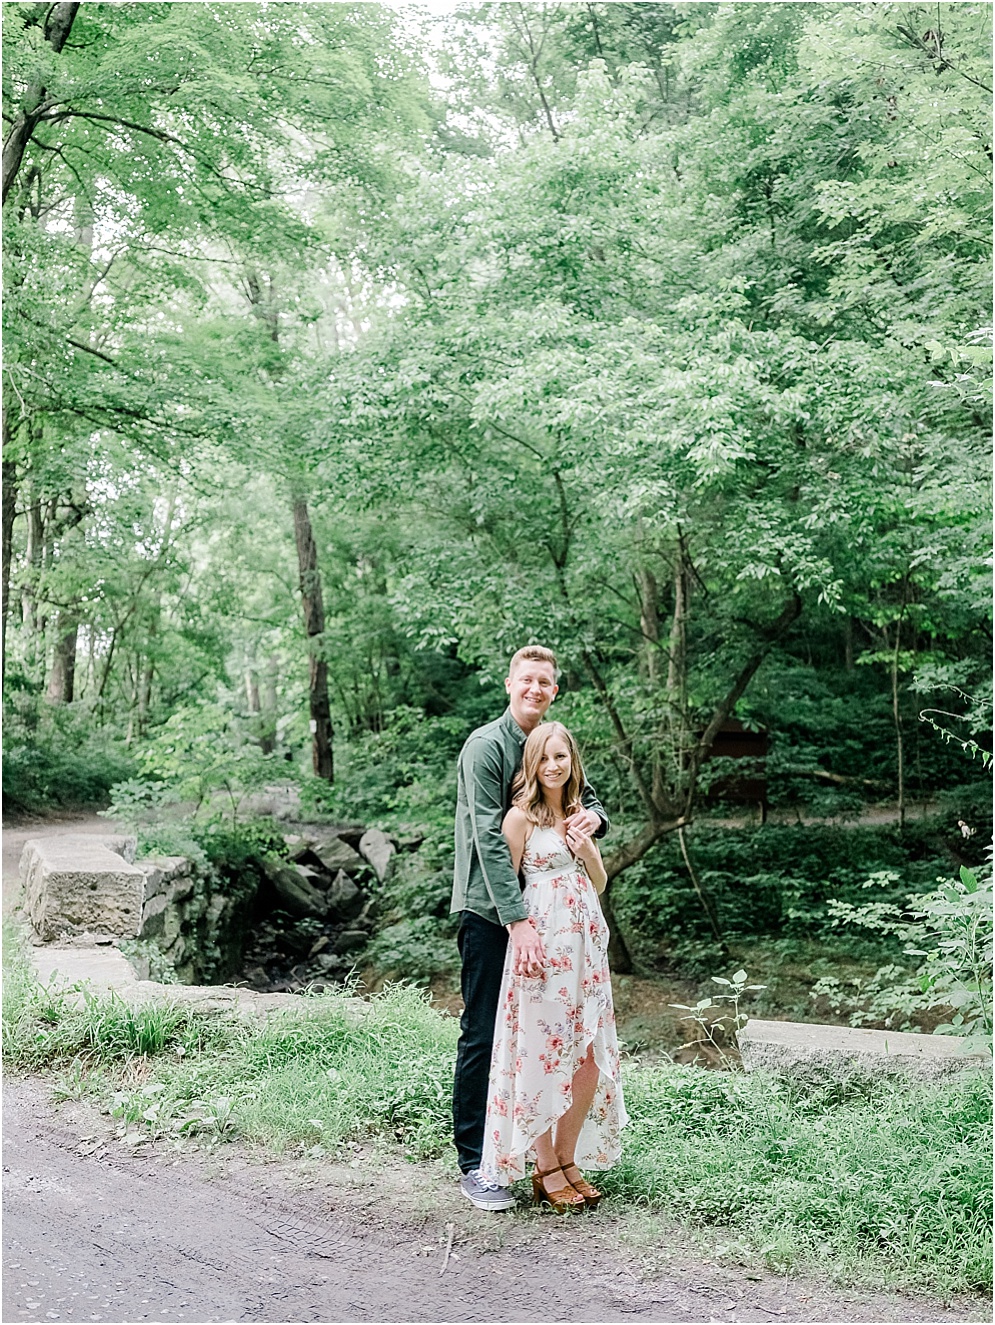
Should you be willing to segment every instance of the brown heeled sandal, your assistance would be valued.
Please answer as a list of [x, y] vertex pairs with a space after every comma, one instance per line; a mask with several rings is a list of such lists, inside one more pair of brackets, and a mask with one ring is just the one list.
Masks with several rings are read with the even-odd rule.
[[586, 1206], [591, 1209], [595, 1209], [603, 1197], [603, 1193], [596, 1188], [585, 1179], [578, 1165], [574, 1161], [560, 1166], [566, 1178], [568, 1170], [575, 1170], [579, 1175], [578, 1179], [568, 1179], [571, 1185], [583, 1198]]
[[586, 1207], [586, 1203], [579, 1191], [570, 1184], [553, 1192], [547, 1192], [542, 1183], [543, 1178], [558, 1171], [558, 1166], [544, 1171], [534, 1169], [531, 1176], [533, 1192], [533, 1204], [547, 1203], [558, 1214], [578, 1212]]

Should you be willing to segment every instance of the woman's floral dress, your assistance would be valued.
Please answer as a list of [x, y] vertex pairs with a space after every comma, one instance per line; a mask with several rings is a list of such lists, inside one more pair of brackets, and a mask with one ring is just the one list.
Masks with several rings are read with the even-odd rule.
[[596, 892], [584, 868], [555, 829], [536, 826], [528, 840], [522, 861], [525, 903], [543, 941], [548, 963], [541, 977], [515, 976], [509, 943], [495, 1030], [482, 1163], [483, 1175], [505, 1187], [525, 1174], [525, 1155], [572, 1103], [572, 1078], [591, 1045], [601, 1073], [597, 1092], [579, 1139], [576, 1156], [579, 1165], [599, 1171], [611, 1167], [620, 1156], [620, 1131], [627, 1121], [621, 1090], [619, 1056], [607, 953], [609, 935]]

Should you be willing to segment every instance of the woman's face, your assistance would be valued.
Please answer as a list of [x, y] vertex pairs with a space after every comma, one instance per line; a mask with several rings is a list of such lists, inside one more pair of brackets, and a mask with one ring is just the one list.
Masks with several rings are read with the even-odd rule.
[[569, 748], [563, 737], [558, 734], [552, 734], [547, 740], [539, 762], [538, 779], [541, 786], [549, 789], [562, 788], [570, 777], [572, 762]]

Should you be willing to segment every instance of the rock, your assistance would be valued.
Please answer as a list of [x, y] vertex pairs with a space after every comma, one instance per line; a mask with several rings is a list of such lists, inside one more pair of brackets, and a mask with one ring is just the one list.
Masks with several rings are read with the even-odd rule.
[[369, 829], [359, 841], [359, 853], [371, 864], [381, 883], [386, 881], [392, 867], [393, 858], [396, 851], [394, 844], [386, 834], [377, 829]]
[[354, 927], [372, 929], [374, 923], [377, 910], [377, 899], [371, 896], [366, 902], [362, 910], [354, 920]]
[[335, 939], [334, 946], [336, 954], [341, 954], [346, 952], [358, 950], [367, 944], [369, 936], [365, 931], [353, 929], [343, 929]]
[[321, 953], [314, 962], [315, 967], [325, 973], [337, 969], [341, 969], [345, 964], [341, 956], [333, 953]]
[[328, 908], [324, 894], [314, 887], [301, 876], [296, 867], [279, 863], [266, 862], [264, 869], [265, 875], [272, 886], [279, 906], [296, 917], [312, 916], [324, 916]]
[[366, 896], [344, 871], [339, 871], [327, 892], [328, 915], [331, 919], [344, 922], [352, 920], [363, 911], [366, 900]]
[[294, 867], [305, 881], [319, 890], [328, 887], [329, 877], [327, 871], [322, 867], [316, 868], [310, 865], [302, 863], [295, 863]]
[[180, 877], [167, 884], [166, 895], [170, 904], [176, 903], [188, 899], [194, 889], [194, 880], [189, 877]]
[[165, 926], [165, 914], [168, 904], [167, 898], [163, 895], [159, 894], [146, 901], [143, 910], [140, 937], [144, 939], [155, 938], [163, 935]]
[[393, 839], [399, 851], [411, 852], [418, 849], [425, 840], [425, 834], [422, 832], [410, 832], [399, 835], [394, 835]]
[[900, 1076], [929, 1081], [956, 1071], [978, 1067], [985, 1061], [982, 1055], [962, 1053], [962, 1041], [955, 1037], [915, 1034], [816, 1024], [751, 1020], [737, 1033], [741, 1055], [746, 1070], [764, 1069], [799, 1078], [822, 1081], [866, 1077]]
[[31, 956], [36, 975], [41, 983], [49, 985], [59, 984], [70, 986], [79, 983], [87, 983], [94, 990], [102, 993], [111, 989], [118, 990], [136, 984], [136, 975], [134, 969], [125, 957], [116, 949], [86, 950], [44, 947], [32, 950]]
[[351, 875], [366, 868], [362, 857], [340, 838], [334, 837], [314, 845], [314, 854], [322, 866], [333, 876], [343, 870]]
[[300, 815], [301, 802], [299, 789], [295, 785], [289, 783], [271, 785], [245, 796], [240, 803], [240, 813], [250, 816], [270, 816], [277, 820], [299, 819]]
[[[25, 894], [25, 907], [32, 927], [42, 940], [51, 941], [63, 933], [77, 933], [85, 929], [94, 929], [120, 937], [136, 938], [141, 928], [145, 883], [144, 872], [96, 839], [83, 835], [31, 839], [25, 843], [20, 864], [20, 872]], [[117, 839], [128, 844], [134, 839]]]

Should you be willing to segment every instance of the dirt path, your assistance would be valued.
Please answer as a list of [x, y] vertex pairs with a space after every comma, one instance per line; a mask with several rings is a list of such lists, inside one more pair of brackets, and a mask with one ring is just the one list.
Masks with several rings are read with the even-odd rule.
[[114, 1140], [113, 1123], [85, 1101], [52, 1106], [45, 1083], [22, 1079], [7, 1083], [4, 1093], [3, 1322], [106, 1322], [419, 1322], [423, 1321], [870, 1322], [980, 1321], [989, 1318], [985, 1302], [944, 1303], [894, 1294], [839, 1291], [807, 1280], [754, 1275], [691, 1256], [665, 1226], [658, 1229], [652, 1259], [666, 1255], [666, 1271], [650, 1273], [633, 1242], [625, 1211], [562, 1219], [525, 1211], [506, 1216], [482, 1215], [460, 1200], [446, 1166], [408, 1166], [397, 1176], [332, 1161], [259, 1160], [231, 1144], [199, 1155], [181, 1155], [164, 1144], [135, 1153]]

